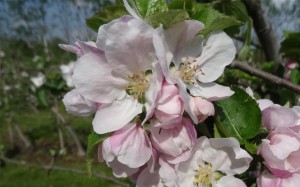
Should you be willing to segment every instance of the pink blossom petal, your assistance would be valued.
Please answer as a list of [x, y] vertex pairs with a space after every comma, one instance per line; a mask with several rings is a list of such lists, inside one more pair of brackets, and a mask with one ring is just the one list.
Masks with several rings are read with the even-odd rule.
[[165, 38], [168, 45], [168, 47], [173, 54], [174, 56], [174, 62], [178, 69], [183, 57], [190, 57], [194, 58], [198, 57], [201, 53], [202, 49], [202, 44], [203, 38], [199, 36], [197, 36], [197, 33], [204, 28], [204, 26], [201, 22], [194, 20], [187, 20], [176, 23], [170, 27], [172, 28], [167, 29], [165, 33]]
[[116, 130], [120, 129], [126, 125], [136, 116], [142, 112], [142, 105], [135, 99], [127, 95], [121, 100], [117, 100], [112, 103], [108, 104], [103, 104], [98, 110], [94, 118], [93, 123], [94, 131], [98, 133], [98, 134], [102, 134], [115, 131]]
[[160, 152], [170, 156], [170, 157], [167, 156], [163, 158], [169, 158], [174, 161], [173, 163], [188, 159], [190, 151], [192, 148], [196, 139], [196, 131], [194, 126], [191, 120], [187, 118], [183, 118], [181, 122], [176, 125], [175, 127], [168, 129], [162, 129], [154, 125], [150, 128], [151, 136], [151, 141], [154, 147]]
[[67, 93], [62, 100], [65, 106], [67, 111], [72, 114], [76, 116], [87, 116], [95, 112], [96, 112], [96, 103], [88, 100], [89, 99], [86, 99], [79, 94], [76, 89], [73, 89], [73, 90]]
[[203, 160], [207, 162], [212, 164], [212, 167], [216, 170], [221, 171], [227, 174], [228, 175], [240, 174], [246, 171], [249, 167], [250, 161], [251, 163], [252, 158], [245, 150], [241, 149], [239, 144], [237, 140], [234, 138], [212, 138], [208, 140], [211, 146], [211, 147], [206, 148], [203, 155]]
[[125, 23], [134, 18], [130, 16], [125, 15], [127, 16], [124, 16], [118, 19], [116, 19], [106, 24], [100, 26], [99, 31], [98, 29], [98, 34], [96, 42], [96, 46], [101, 49], [104, 50], [105, 50], [106, 43], [108, 30], [110, 27], [116, 23], [120, 22], [124, 22]]
[[153, 68], [153, 74], [150, 78], [149, 82], [151, 83], [148, 89], [145, 94], [147, 99], [146, 103], [144, 105], [146, 110], [146, 114], [145, 118], [142, 123], [142, 125], [154, 115], [155, 109], [157, 105], [158, 95], [160, 91], [162, 86], [163, 76], [158, 62], [156, 62], [152, 64]]
[[111, 162], [107, 163], [108, 166], [112, 168], [113, 172], [113, 174], [114, 176], [119, 178], [123, 177], [127, 177], [132, 175], [137, 172], [139, 168], [131, 168], [121, 163], [116, 159]]
[[257, 102], [261, 111], [262, 111], [271, 106], [274, 104], [271, 100], [267, 99], [259, 99], [261, 100], [257, 100]]
[[173, 57], [173, 55], [170, 50], [166, 42], [164, 33], [164, 29], [161, 26], [156, 29], [155, 29], [153, 37], [153, 42], [155, 50], [156, 55], [160, 64], [161, 69], [163, 74], [165, 77], [166, 82], [170, 84], [174, 83], [173, 77], [170, 72], [169, 67], [170, 64]]
[[114, 71], [118, 72], [123, 75], [127, 76], [133, 73], [139, 73], [143, 70], [145, 72], [152, 69], [152, 63], [156, 61], [155, 53], [152, 38], [154, 29], [143, 21], [135, 19], [131, 19], [126, 23], [122, 22], [118, 22], [112, 25], [109, 29], [107, 33], [106, 43], [105, 50], [106, 56], [109, 63], [114, 69]]
[[294, 173], [291, 177], [283, 178], [276, 178], [276, 176], [272, 175], [272, 174], [265, 170], [257, 180], [257, 186], [260, 187], [299, 187], [300, 185], [300, 174], [296, 173]]
[[159, 175], [158, 170], [153, 171], [152, 174], [148, 168], [145, 168], [141, 173], [138, 178], [137, 180], [136, 187], [163, 187], [165, 186], [162, 182]]
[[210, 35], [203, 48], [201, 56], [197, 59], [197, 61], [204, 74], [203, 76], [202, 74], [198, 76], [198, 80], [203, 83], [207, 83], [215, 81], [218, 78], [222, 75], [224, 70], [227, 65], [231, 64], [235, 57], [236, 51], [236, 49], [231, 38], [224, 32], [215, 32]]
[[296, 112], [293, 110], [289, 108], [278, 106], [280, 105], [273, 105], [269, 107], [262, 111], [262, 118], [264, 126], [269, 130], [273, 130], [277, 128], [284, 127], [292, 127], [300, 124], [299, 118]]
[[128, 82], [116, 75], [103, 57], [96, 55], [92, 53], [88, 53], [78, 59], [74, 69], [73, 80], [76, 88], [81, 95], [86, 98], [92, 101], [100, 103], [110, 103], [120, 97], [124, 97], [126, 93], [124, 88], [127, 83]]
[[108, 138], [103, 142], [102, 147], [103, 158], [108, 162], [111, 162], [115, 157], [121, 163], [131, 168], [137, 168], [145, 164], [150, 158], [152, 154], [152, 149], [147, 135], [144, 131], [140, 125], [130, 123], [123, 128], [115, 132]]
[[225, 99], [229, 97], [235, 93], [228, 87], [223, 86], [215, 83], [199, 83], [201, 84], [192, 85], [188, 85], [188, 88], [191, 94], [192, 95], [196, 97], [203, 97], [210, 101], [215, 101]]

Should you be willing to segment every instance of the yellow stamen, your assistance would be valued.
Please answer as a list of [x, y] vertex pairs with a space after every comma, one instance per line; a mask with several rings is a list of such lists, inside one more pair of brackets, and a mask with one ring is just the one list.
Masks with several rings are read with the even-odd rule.
[[202, 167], [200, 166], [197, 174], [194, 179], [194, 183], [199, 187], [204, 185], [205, 184], [207, 186], [211, 185], [212, 181], [211, 182], [213, 175], [212, 166], [209, 164]]
[[134, 99], [138, 99], [139, 101], [143, 101], [145, 98], [145, 93], [149, 87], [149, 82], [146, 78], [146, 75], [144, 71], [142, 71], [138, 74], [133, 74], [128, 76], [129, 80], [130, 80], [126, 88], [126, 92], [130, 95], [133, 96]]

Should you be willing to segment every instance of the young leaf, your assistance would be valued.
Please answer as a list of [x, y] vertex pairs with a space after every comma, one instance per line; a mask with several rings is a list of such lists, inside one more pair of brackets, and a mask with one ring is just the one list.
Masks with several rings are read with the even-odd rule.
[[192, 13], [193, 5], [193, 1], [191, 0], [174, 0], [172, 1], [171, 1], [169, 5], [168, 4], [169, 9], [181, 9], [186, 10], [189, 14], [190, 16]]
[[114, 6], [110, 6], [105, 8], [103, 12], [100, 12], [96, 13], [91, 17], [86, 19], [86, 24], [93, 30], [97, 32], [100, 26], [109, 22], [122, 16], [127, 15], [128, 15], [128, 13], [124, 6], [116, 5]]
[[92, 154], [97, 146], [97, 145], [103, 141], [107, 138], [109, 137], [110, 133], [105, 134], [101, 135], [97, 134], [94, 132], [93, 132], [88, 136], [87, 153], [87, 168], [89, 175], [90, 176], [91, 176], [92, 170], [92, 158], [93, 158]]
[[215, 102], [215, 105], [217, 113], [215, 117], [215, 121], [218, 129], [221, 133], [218, 134], [223, 134], [227, 137], [234, 137], [238, 139], [241, 144], [244, 144], [245, 140], [253, 138], [258, 133], [261, 126], [261, 112], [255, 100], [251, 97], [243, 90], [239, 88], [234, 88], [235, 94], [227, 99]]
[[170, 27], [173, 24], [177, 22], [185, 20], [189, 18], [189, 17], [188, 13], [184, 10], [168, 10], [170, 11], [158, 13], [154, 15], [147, 18], [146, 21], [147, 22], [155, 28], [159, 26], [161, 24], [163, 25], [165, 29]]
[[132, 0], [134, 1], [129, 1], [129, 2], [132, 7], [132, 8], [136, 10], [138, 14], [139, 15], [143, 18], [146, 18], [153, 15], [157, 13], [160, 13], [168, 11], [168, 7], [165, 0]]
[[218, 30], [223, 30], [230, 27], [243, 24], [243, 22], [237, 20], [236, 18], [222, 14], [216, 10], [210, 7], [199, 7], [198, 5], [198, 10], [197, 8], [193, 15], [193, 19], [195, 19], [201, 21], [205, 26], [206, 27], [202, 30], [201, 30], [199, 34], [208, 35], [210, 32]]
[[[246, 60], [249, 55], [249, 49], [251, 38], [251, 30], [253, 25], [252, 20], [248, 15], [247, 9], [246, 8], [243, 2], [234, 0], [227, 0], [225, 1], [220, 1], [216, 3], [215, 3], [213, 7], [226, 15], [235, 17], [237, 20], [243, 22], [243, 24], [246, 23], [245, 38], [244, 46], [243, 47], [240, 51], [239, 56], [238, 54], [239, 59], [244, 60]], [[229, 28], [228, 29], [229, 33], [237, 34], [232, 32], [233, 31], [239, 31], [236, 26], [235, 27]]]
[[298, 69], [293, 69], [292, 72], [291, 70], [290, 79], [293, 83], [298, 84], [300, 83], [300, 71]]

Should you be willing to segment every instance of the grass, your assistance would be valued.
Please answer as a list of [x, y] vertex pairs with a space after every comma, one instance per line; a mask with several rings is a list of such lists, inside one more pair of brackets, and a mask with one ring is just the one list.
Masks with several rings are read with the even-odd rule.
[[4, 167], [0, 168], [0, 187], [86, 187], [84, 186], [91, 187], [99, 187], [103, 186], [108, 187], [117, 187], [118, 185], [106, 180], [101, 179], [94, 177], [90, 177], [86, 175], [82, 174], [77, 174], [59, 171], [53, 171], [49, 173], [45, 170], [41, 169], [29, 168], [25, 166], [19, 166], [8, 164]]
[[[34, 147], [29, 150], [23, 150], [22, 143], [16, 136], [14, 136], [15, 146], [10, 145], [8, 130], [9, 124], [4, 120], [6, 116], [3, 111], [0, 110], [1, 123], [0, 126], [0, 154], [11, 155], [10, 158], [17, 160], [23, 160], [29, 163], [38, 164], [40, 162], [44, 164], [49, 164], [51, 159], [50, 150], [53, 149], [59, 151], [58, 127], [61, 127], [57, 123], [55, 116], [50, 109], [46, 109], [42, 110], [39, 110], [38, 113], [23, 111], [25, 112], [14, 112], [13, 119], [13, 123], [18, 125], [27, 138], [33, 143]], [[54, 170], [49, 173], [45, 169], [31, 168], [20, 165], [16, 165], [8, 163], [2, 164], [0, 159], [0, 187], [86, 187], [84, 186], [93, 187], [117, 187], [119, 185], [107, 180], [94, 177], [90, 177], [86, 174], [78, 174]], [[86, 170], [86, 165], [85, 158], [76, 157], [76, 152], [74, 143], [67, 132], [62, 128], [67, 150], [67, 154], [64, 156], [57, 156], [54, 165], [83, 170]], [[60, 111], [67, 121], [70, 126], [74, 129], [82, 143], [86, 146], [88, 136], [92, 128], [92, 117], [74, 117], [66, 113], [64, 107], [61, 106]], [[104, 164], [99, 164], [95, 158], [92, 170], [99, 174], [103, 174], [107, 176], [113, 177], [111, 169]], [[13, 154], [9, 154], [9, 152], [13, 152]], [[15, 151], [16, 146], [18, 150]]]

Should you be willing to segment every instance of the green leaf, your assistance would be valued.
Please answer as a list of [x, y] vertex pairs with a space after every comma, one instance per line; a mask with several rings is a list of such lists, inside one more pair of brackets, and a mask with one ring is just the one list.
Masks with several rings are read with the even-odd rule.
[[300, 60], [300, 32], [287, 32], [287, 31], [285, 32], [286, 38], [281, 44], [281, 47], [280, 52], [282, 52], [286, 58], [287, 57], [288, 57], [293, 59], [299, 62]]
[[[238, 56], [240, 60], [246, 60], [249, 55], [249, 48], [251, 40], [251, 30], [253, 26], [252, 20], [248, 15], [248, 13], [244, 3], [240, 1], [232, 0], [224, 0], [222, 1], [218, 1], [216, 4], [215, 2], [213, 7], [223, 13], [229, 16], [232, 16], [239, 21], [243, 22], [243, 24], [246, 23], [245, 38], [244, 46], [242, 48]], [[238, 28], [238, 31], [236, 26], [228, 29], [229, 33], [233, 31], [235, 31], [235, 33], [233, 32], [232, 34], [237, 34], [239, 30]]]
[[174, 1], [170, 1], [172, 2], [168, 5], [169, 9], [181, 9], [185, 10], [190, 14], [192, 14], [193, 5], [193, 1], [191, 0], [172, 0]]
[[251, 97], [243, 90], [239, 88], [235, 88], [232, 90], [236, 93], [234, 95], [227, 99], [215, 102], [217, 114], [215, 118], [216, 125], [220, 132], [226, 137], [234, 137], [238, 139], [241, 144], [244, 144], [245, 140], [253, 138], [258, 133], [261, 126], [261, 112], [255, 100]]
[[243, 22], [239, 21], [234, 17], [225, 15], [210, 7], [199, 7], [198, 5], [198, 10], [197, 8], [193, 15], [193, 19], [195, 19], [201, 21], [205, 26], [206, 27], [202, 30], [201, 30], [199, 34], [208, 35], [210, 32], [218, 30], [223, 30], [230, 27], [243, 24]]
[[100, 26], [125, 15], [128, 15], [128, 13], [124, 6], [116, 5], [114, 6], [110, 6], [105, 8], [103, 12], [100, 12], [96, 13], [91, 17], [86, 19], [86, 24], [92, 29], [97, 32]]
[[245, 141], [245, 146], [246, 150], [252, 154], [256, 154], [258, 149], [258, 146], [254, 143], [250, 143], [252, 142]]
[[136, 10], [137, 14], [143, 18], [146, 18], [153, 15], [157, 13], [165, 12], [168, 11], [168, 7], [165, 0], [132, 0], [134, 1], [129, 1], [129, 5], [130, 4], [132, 8]]
[[87, 163], [87, 169], [90, 177], [92, 173], [92, 167], [93, 155], [92, 155], [97, 145], [103, 141], [107, 138], [108, 138], [111, 133], [104, 134], [100, 135], [95, 133], [96, 132], [92, 132], [88, 137], [87, 152], [87, 156], [86, 161], [87, 159], [86, 165]]
[[47, 93], [46, 92], [44, 89], [38, 89], [37, 92], [36, 91], [38, 101], [41, 106], [48, 107]]
[[169, 10], [168, 12], [164, 12], [158, 13], [154, 15], [147, 18], [146, 21], [147, 22], [155, 28], [159, 26], [161, 24], [163, 25], [165, 29], [169, 28], [171, 25], [177, 22], [185, 20], [189, 18], [189, 17], [188, 13], [184, 10]]
[[292, 72], [291, 70], [290, 79], [293, 83], [298, 84], [300, 83], [300, 71], [298, 69], [293, 69]]

